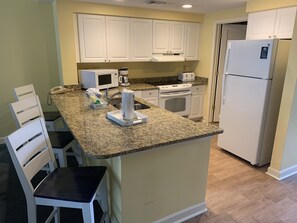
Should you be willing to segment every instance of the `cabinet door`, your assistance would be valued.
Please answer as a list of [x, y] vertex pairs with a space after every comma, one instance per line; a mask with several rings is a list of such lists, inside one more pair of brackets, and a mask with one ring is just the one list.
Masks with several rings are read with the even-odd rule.
[[144, 19], [132, 19], [130, 20], [131, 28], [131, 60], [136, 61], [150, 61], [152, 53], [152, 20]]
[[184, 29], [185, 23], [179, 22], [170, 22], [170, 38], [169, 36], [170, 42], [169, 53], [183, 53], [184, 51], [184, 38], [185, 34]]
[[274, 32], [274, 37], [277, 38], [292, 38], [293, 30], [295, 21], [296, 11], [296, 7], [293, 7], [289, 8], [285, 8], [277, 10], [277, 14]]
[[270, 11], [257, 12], [253, 13], [249, 13], [248, 18], [247, 32], [246, 39], [264, 39], [273, 38], [274, 28], [276, 17], [277, 10], [268, 10]]
[[154, 20], [153, 23], [153, 53], [169, 53], [169, 40], [170, 30], [169, 21], [158, 20]]
[[190, 112], [189, 118], [199, 118], [203, 117], [203, 94], [199, 94], [195, 95], [192, 95], [191, 111]]
[[112, 62], [119, 61], [128, 61], [129, 59], [130, 37], [130, 20], [129, 18], [117, 17], [108, 17], [110, 16], [106, 17], [106, 26], [107, 48], [107, 55], [108, 61]]
[[79, 40], [80, 62], [104, 62], [106, 59], [106, 49], [105, 26], [105, 16], [90, 15], [78, 14], [78, 28]]
[[198, 60], [199, 58], [199, 24], [195, 23], [187, 23], [185, 26], [186, 33], [185, 42], [185, 59], [188, 60]]

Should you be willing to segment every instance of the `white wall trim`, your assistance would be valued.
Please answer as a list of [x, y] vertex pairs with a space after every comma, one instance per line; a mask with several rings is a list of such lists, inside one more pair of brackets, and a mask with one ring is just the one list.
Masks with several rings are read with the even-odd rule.
[[244, 16], [242, 17], [238, 17], [220, 20], [216, 20], [214, 21], [213, 30], [213, 36], [212, 45], [211, 66], [208, 79], [208, 88], [207, 90], [208, 96], [206, 100], [208, 104], [206, 119], [207, 122], [211, 122], [213, 114], [212, 111], [212, 105], [213, 107], [212, 101], [214, 100], [214, 96], [215, 86], [214, 87], [215, 70], [214, 63], [216, 59], [216, 45], [219, 32], [218, 27], [218, 25], [221, 25], [230, 23], [243, 22], [248, 20], [248, 16]]
[[183, 222], [189, 219], [207, 212], [207, 210], [205, 202], [198, 204], [185, 209], [170, 215], [158, 220], [153, 222], [154, 223], [178, 223]]
[[272, 177], [280, 181], [281, 180], [282, 180], [291, 176], [297, 174], [297, 165], [294, 165], [294, 166], [287, 168], [283, 170], [279, 171], [271, 167], [269, 167], [267, 172], [265, 173]]

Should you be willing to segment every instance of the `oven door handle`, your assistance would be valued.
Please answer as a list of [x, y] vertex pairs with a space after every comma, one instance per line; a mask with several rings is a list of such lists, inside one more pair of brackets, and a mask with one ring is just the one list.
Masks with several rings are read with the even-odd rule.
[[191, 92], [189, 91], [185, 92], [183, 92], [177, 93], [178, 92], [170, 93], [165, 94], [167, 93], [160, 93], [160, 98], [169, 98], [182, 96], [186, 96], [191, 95]]

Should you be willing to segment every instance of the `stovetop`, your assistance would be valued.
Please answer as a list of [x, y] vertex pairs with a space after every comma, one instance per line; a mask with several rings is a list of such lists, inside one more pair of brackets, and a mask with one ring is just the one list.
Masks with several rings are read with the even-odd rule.
[[176, 80], [171, 80], [169, 81], [161, 81], [151, 82], [150, 84], [155, 86], [170, 85], [182, 84], [183, 82]]

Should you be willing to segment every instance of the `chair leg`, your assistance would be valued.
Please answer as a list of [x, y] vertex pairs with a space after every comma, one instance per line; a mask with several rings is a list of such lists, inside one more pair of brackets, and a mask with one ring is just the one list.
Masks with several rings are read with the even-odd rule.
[[37, 210], [36, 206], [35, 201], [31, 200], [33, 199], [26, 196], [27, 209], [28, 221], [28, 222], [33, 223], [37, 223]]
[[54, 221], [55, 223], [59, 223], [60, 221], [60, 208], [58, 207], [54, 207], [54, 208], [56, 211], [55, 218], [54, 216]]
[[105, 220], [104, 218], [105, 223], [109, 223], [110, 222], [109, 213], [108, 193], [107, 188], [106, 174], [105, 174], [101, 182], [101, 184], [99, 190], [99, 195], [100, 199], [98, 200], [103, 212], [105, 215]]
[[61, 167], [67, 167], [67, 160], [66, 153], [63, 149], [59, 149], [53, 148], [55, 154], [56, 154], [59, 161], [60, 168]]
[[83, 218], [84, 223], [95, 223], [94, 215], [93, 202], [89, 202], [91, 203], [82, 204], [82, 208]]

